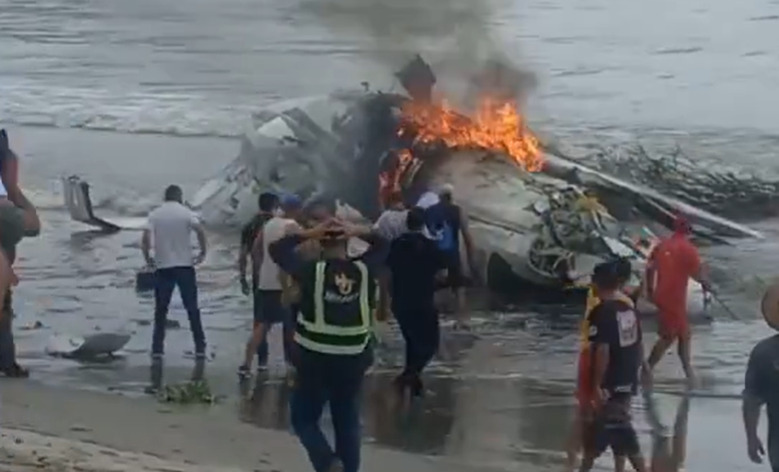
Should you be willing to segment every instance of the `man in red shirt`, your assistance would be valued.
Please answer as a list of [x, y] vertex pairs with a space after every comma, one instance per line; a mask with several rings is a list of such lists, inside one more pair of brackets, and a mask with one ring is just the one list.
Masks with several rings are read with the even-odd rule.
[[648, 360], [650, 368], [654, 367], [674, 341], [678, 341], [678, 353], [688, 382], [694, 382], [694, 374], [691, 364], [690, 342], [691, 336], [686, 309], [688, 282], [692, 278], [702, 284], [703, 288], [708, 291], [709, 285], [704, 275], [703, 266], [697, 249], [690, 240], [691, 226], [683, 216], [679, 215], [674, 222], [674, 233], [655, 247], [649, 257], [646, 272], [646, 282], [649, 299], [658, 307], [659, 339], [652, 350]]

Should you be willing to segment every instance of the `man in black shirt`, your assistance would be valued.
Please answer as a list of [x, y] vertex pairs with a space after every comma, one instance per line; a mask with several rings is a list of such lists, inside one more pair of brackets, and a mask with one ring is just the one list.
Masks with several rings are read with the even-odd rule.
[[[242, 292], [246, 295], [253, 294], [253, 316], [255, 325], [260, 321], [260, 312], [261, 304], [258, 299], [259, 266], [254, 260], [252, 253], [252, 247], [257, 235], [262, 229], [267, 221], [272, 218], [279, 205], [279, 197], [271, 192], [264, 192], [258, 197], [259, 213], [248, 223], [242, 228], [239, 257], [239, 273]], [[268, 345], [266, 339], [257, 347], [258, 366], [266, 365], [268, 356]], [[251, 258], [251, 287], [247, 279], [247, 258]]]
[[[768, 426], [768, 451], [769, 461], [774, 472], [779, 472], [779, 335], [776, 334], [759, 342], [753, 349], [749, 357], [745, 379], [742, 408], [749, 458], [756, 463], [762, 463], [765, 452], [764, 447], [757, 433], [757, 428], [763, 403], [767, 406]], [[779, 329], [779, 284], [775, 284], [766, 291], [762, 301], [762, 309], [764, 317], [769, 326], [775, 329]]]
[[424, 235], [425, 221], [425, 214], [423, 209], [415, 207], [408, 211], [405, 224], [409, 232], [401, 235], [392, 242], [387, 260], [387, 265], [391, 273], [392, 301], [392, 310], [398, 322], [406, 344], [406, 363], [404, 371], [394, 382], [402, 395], [407, 388], [413, 396], [422, 396], [423, 390], [420, 374], [438, 350], [439, 340], [439, 320], [434, 301], [437, 274], [446, 268], [447, 260], [434, 241]]
[[643, 472], [647, 470], [631, 419], [631, 399], [637, 392], [640, 367], [645, 376], [649, 372], [644, 361], [641, 327], [633, 305], [618, 297], [621, 280], [618, 264], [604, 263], [595, 268], [592, 279], [597, 297], [602, 301], [590, 312], [589, 318], [593, 381], [595, 402], [592, 419], [588, 424], [584, 439], [585, 452], [579, 472], [591, 471], [595, 461], [609, 446], [613, 450], [616, 464], [620, 464], [625, 456], [630, 461], [636, 471]]

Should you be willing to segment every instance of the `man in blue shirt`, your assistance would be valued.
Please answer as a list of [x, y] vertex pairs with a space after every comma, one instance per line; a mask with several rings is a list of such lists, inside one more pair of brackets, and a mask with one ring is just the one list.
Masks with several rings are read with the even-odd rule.
[[447, 278], [444, 285], [452, 290], [456, 297], [456, 315], [458, 327], [467, 327], [467, 319], [465, 303], [464, 278], [460, 253], [460, 239], [461, 235], [465, 247], [468, 264], [473, 277], [474, 247], [468, 224], [467, 214], [453, 200], [453, 185], [447, 184], [441, 187], [438, 192], [439, 201], [426, 208], [426, 220], [427, 228], [436, 240], [439, 248], [446, 260]]

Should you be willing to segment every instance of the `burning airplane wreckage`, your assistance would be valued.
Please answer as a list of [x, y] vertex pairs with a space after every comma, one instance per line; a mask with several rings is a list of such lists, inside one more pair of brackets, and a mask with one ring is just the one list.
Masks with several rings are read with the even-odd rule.
[[[692, 221], [697, 238], [724, 243], [724, 238], [761, 237], [755, 231], [670, 198], [591, 169], [547, 150], [528, 128], [517, 106], [510, 100], [484, 99], [471, 118], [431, 99], [436, 76], [419, 55], [397, 74], [408, 95], [365, 90], [344, 92], [277, 103], [253, 115], [252, 127], [243, 138], [239, 156], [205, 184], [190, 202], [208, 225], [238, 225], [247, 222], [256, 211], [256, 195], [261, 191], [294, 192], [304, 197], [325, 196], [337, 199], [341, 210], [373, 220], [380, 214], [383, 199], [397, 191], [412, 205], [426, 192], [445, 182], [453, 185], [455, 199], [467, 213], [478, 254], [472, 271], [493, 290], [521, 290], [518, 279], [527, 287], [567, 288], [573, 285], [586, 286], [588, 274], [597, 262], [618, 255], [633, 258], [638, 277], [655, 237], [653, 230], [670, 224], [674, 212], [681, 211]], [[74, 219], [110, 229], [121, 226], [95, 217], [90, 210], [87, 184], [74, 177], [66, 179], [66, 202]], [[690, 313], [703, 313], [706, 305], [700, 285], [690, 283]]]

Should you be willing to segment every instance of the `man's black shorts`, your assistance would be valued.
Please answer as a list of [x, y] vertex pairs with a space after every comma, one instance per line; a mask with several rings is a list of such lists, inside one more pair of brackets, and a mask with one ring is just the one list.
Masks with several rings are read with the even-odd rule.
[[449, 288], [453, 290], [460, 288], [464, 285], [464, 280], [462, 272], [462, 266], [459, 252], [453, 252], [445, 256], [446, 263], [447, 277], [443, 283], [439, 284], [439, 288]]
[[619, 398], [607, 401], [601, 410], [595, 416], [585, 429], [584, 446], [586, 452], [594, 457], [599, 457], [609, 446], [615, 456], [634, 456], [640, 454], [640, 447], [635, 429], [632, 424], [630, 412], [630, 398]]
[[278, 290], [255, 290], [254, 295], [254, 323], [260, 323], [273, 324], [282, 322], [288, 317], [289, 310], [281, 302], [282, 291]]

